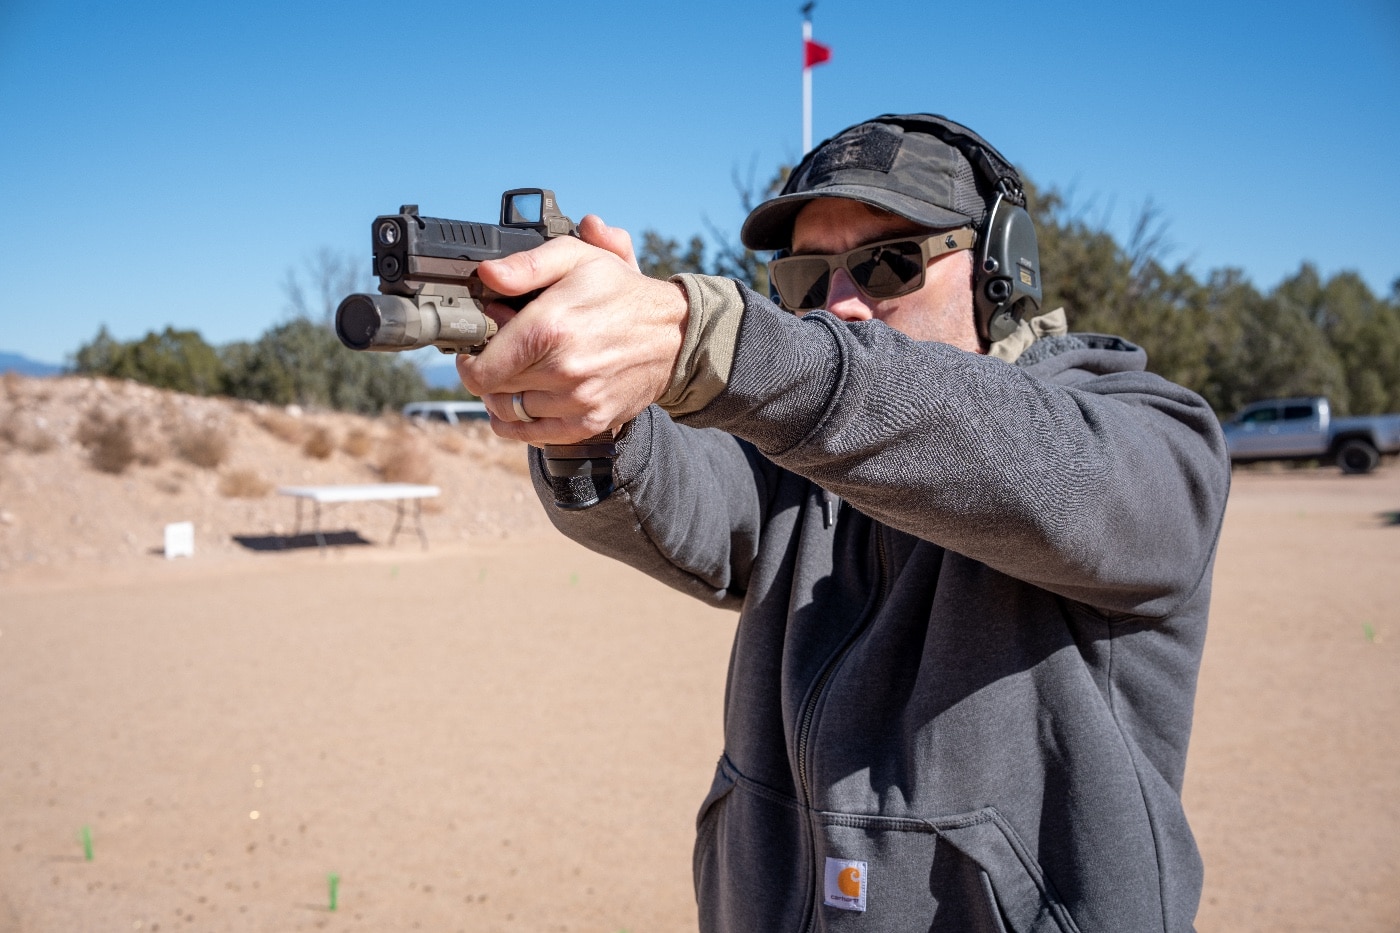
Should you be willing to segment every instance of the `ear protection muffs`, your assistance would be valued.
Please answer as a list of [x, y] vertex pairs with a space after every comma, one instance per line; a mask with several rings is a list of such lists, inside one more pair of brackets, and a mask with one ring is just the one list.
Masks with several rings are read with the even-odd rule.
[[1037, 239], [1032, 220], [1024, 205], [1024, 192], [1018, 205], [1006, 193], [999, 190], [981, 231], [974, 261], [974, 302], [980, 335], [990, 342], [997, 342], [1015, 332], [1021, 320], [1034, 316], [1043, 301]]
[[[993, 343], [1014, 333], [1021, 320], [1034, 316], [1043, 299], [1037, 239], [1033, 223], [1026, 209], [1026, 196], [1018, 173], [1005, 157], [973, 131], [942, 116], [925, 114], [903, 115], [886, 114], [869, 121], [899, 126], [906, 132], [928, 133], [961, 152], [979, 178], [979, 191], [992, 192], [993, 202], [977, 232], [977, 245], [974, 251], [974, 305], [979, 335]], [[819, 144], [792, 172], [781, 194], [789, 194], [796, 181], [804, 176], [804, 166], [823, 147]]]

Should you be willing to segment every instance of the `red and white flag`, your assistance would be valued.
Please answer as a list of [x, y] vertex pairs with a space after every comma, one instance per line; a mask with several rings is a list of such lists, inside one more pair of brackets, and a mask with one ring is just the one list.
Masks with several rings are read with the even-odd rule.
[[831, 59], [831, 51], [830, 47], [809, 38], [804, 40], [804, 69], [808, 69], [817, 65], [827, 62]]

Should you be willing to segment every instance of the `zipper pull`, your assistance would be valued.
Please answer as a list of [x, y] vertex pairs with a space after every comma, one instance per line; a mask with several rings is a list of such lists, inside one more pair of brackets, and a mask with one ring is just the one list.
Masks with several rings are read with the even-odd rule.
[[824, 489], [822, 491], [823, 501], [822, 505], [824, 528], [829, 529], [833, 527], [835, 523], [840, 503], [840, 498], [834, 496]]

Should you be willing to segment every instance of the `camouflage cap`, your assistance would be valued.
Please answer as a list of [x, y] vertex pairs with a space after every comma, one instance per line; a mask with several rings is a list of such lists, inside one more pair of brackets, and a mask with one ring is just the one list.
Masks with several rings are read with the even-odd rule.
[[867, 203], [932, 229], [980, 225], [988, 208], [988, 193], [980, 189], [976, 171], [961, 151], [931, 133], [918, 131], [909, 124], [879, 118], [847, 128], [819, 145], [797, 168], [780, 195], [759, 205], [749, 214], [741, 230], [741, 241], [752, 250], [775, 250], [790, 247], [794, 221], [801, 208], [816, 198], [845, 198]]

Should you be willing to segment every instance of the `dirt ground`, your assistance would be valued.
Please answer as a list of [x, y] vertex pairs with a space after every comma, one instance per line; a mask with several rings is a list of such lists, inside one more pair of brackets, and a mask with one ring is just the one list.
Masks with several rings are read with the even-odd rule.
[[[229, 425], [240, 441], [223, 465], [199, 468], [168, 454], [114, 476], [90, 469], [91, 450], [71, 438], [86, 407], [115, 393], [164, 405], [167, 424], [182, 403], [132, 387], [39, 380], [7, 384], [8, 446], [0, 446], [0, 933], [94, 930], [682, 931], [696, 927], [689, 866], [694, 817], [720, 750], [719, 715], [733, 615], [706, 608], [567, 542], [542, 523], [511, 449], [480, 435], [416, 434], [444, 496], [424, 518], [428, 551], [411, 536], [386, 544], [392, 513], [360, 506], [333, 513], [327, 525], [367, 544], [263, 550], [247, 544], [289, 533], [291, 501], [220, 495], [224, 475], [253, 463], [273, 482], [365, 482], [383, 475], [373, 452], [317, 458], [260, 426], [271, 413], [233, 406], [189, 414]], [[1185, 797], [1206, 864], [1207, 885], [1197, 925], [1202, 933], [1400, 930], [1400, 575], [1400, 465], [1348, 479], [1331, 470], [1237, 472], [1216, 570], [1216, 589]], [[157, 555], [164, 522], [195, 520], [196, 556], [168, 561]], [[308, 415], [347, 438], [357, 424]], [[395, 425], [365, 422], [386, 437]]]

